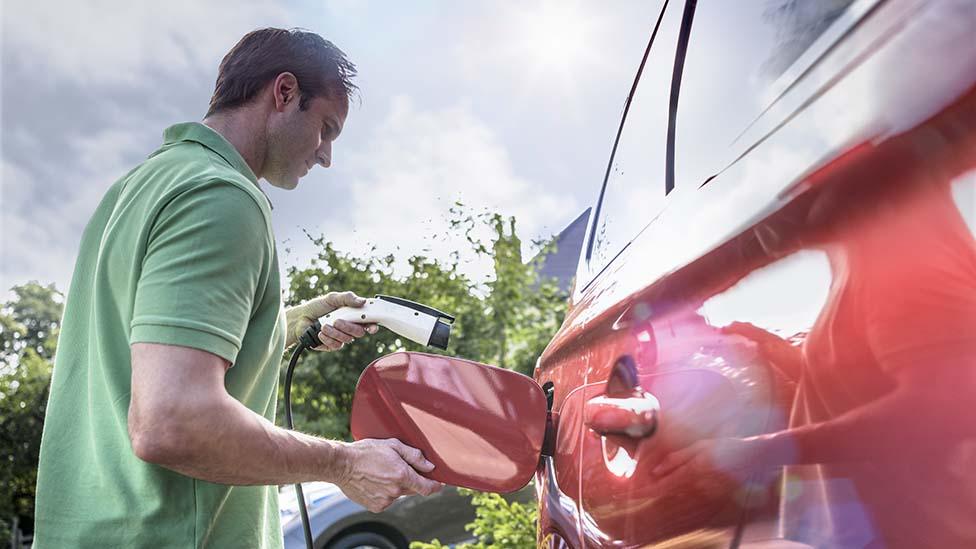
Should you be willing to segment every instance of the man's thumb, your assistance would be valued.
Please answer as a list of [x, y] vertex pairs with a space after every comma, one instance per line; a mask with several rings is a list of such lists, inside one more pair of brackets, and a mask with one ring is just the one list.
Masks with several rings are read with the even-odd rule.
[[357, 296], [354, 292], [346, 291], [347, 292], [331, 293], [326, 295], [325, 298], [328, 303], [335, 309], [346, 306], [353, 307], [362, 307], [367, 302], [364, 298]]

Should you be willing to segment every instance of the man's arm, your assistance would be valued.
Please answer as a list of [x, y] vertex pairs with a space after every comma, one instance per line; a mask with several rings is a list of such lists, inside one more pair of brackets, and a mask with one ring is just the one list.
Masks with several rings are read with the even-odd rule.
[[950, 451], [961, 441], [976, 436], [976, 425], [970, 420], [972, 403], [976, 396], [976, 365], [968, 354], [947, 363], [902, 368], [894, 373], [896, 388], [886, 395], [828, 421], [796, 428], [769, 435], [754, 437], [759, 452], [775, 465], [870, 461], [879, 463], [889, 460], [902, 461]]
[[352, 499], [373, 511], [381, 510], [401, 495], [412, 493], [427, 495], [440, 489], [439, 483], [421, 477], [416, 471], [429, 472], [433, 467], [419, 451], [394, 440], [367, 440], [351, 443], [332, 441], [280, 428], [247, 408], [227, 393], [224, 386], [224, 375], [230, 365], [228, 361], [208, 352], [185, 347], [137, 342], [131, 347], [132, 389], [128, 418], [128, 428], [133, 451], [140, 459], [192, 477], [211, 482], [236, 485], [281, 484], [321, 480], [335, 483]]
[[667, 455], [652, 471], [656, 477], [671, 477], [673, 481], [718, 470], [727, 473], [765, 469], [778, 466], [823, 463], [907, 461], [933, 455], [943, 455], [954, 450], [956, 445], [964, 440], [976, 438], [976, 424], [968, 420], [971, 415], [971, 404], [976, 398], [976, 366], [968, 352], [952, 361], [915, 367], [904, 367], [892, 373], [898, 385], [888, 394], [827, 421], [749, 438], [706, 439]]

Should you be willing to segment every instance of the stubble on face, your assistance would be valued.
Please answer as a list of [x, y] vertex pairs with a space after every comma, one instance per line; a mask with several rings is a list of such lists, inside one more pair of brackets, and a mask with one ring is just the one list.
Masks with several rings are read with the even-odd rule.
[[348, 102], [344, 99], [339, 100], [317, 97], [309, 101], [306, 110], [300, 110], [297, 104], [281, 116], [278, 122], [269, 129], [268, 138], [265, 177], [273, 186], [290, 190], [296, 187], [300, 178], [305, 176], [318, 161], [318, 150], [324, 140], [333, 141], [341, 131], [348, 111]]

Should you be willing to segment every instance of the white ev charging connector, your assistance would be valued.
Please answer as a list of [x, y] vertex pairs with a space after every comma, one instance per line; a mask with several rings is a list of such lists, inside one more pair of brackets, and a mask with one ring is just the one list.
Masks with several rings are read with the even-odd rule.
[[[397, 297], [382, 295], [377, 295], [361, 307], [343, 307], [329, 313], [312, 323], [299, 338], [299, 342], [292, 356], [285, 375], [284, 398], [287, 428], [294, 429], [290, 394], [294, 368], [304, 351], [321, 345], [318, 335], [323, 324], [332, 326], [338, 319], [363, 324], [375, 324], [382, 326], [403, 337], [419, 344], [446, 350], [454, 317], [428, 306]], [[295, 484], [296, 494], [307, 547], [313, 549], [310, 525], [301, 484]]]
[[338, 319], [357, 323], [378, 324], [405, 338], [420, 344], [446, 350], [454, 317], [425, 305], [396, 297], [384, 295], [376, 295], [374, 299], [369, 299], [363, 307], [343, 307], [329, 313], [319, 319], [320, 325], [316, 333], [321, 329], [321, 323], [332, 326]]

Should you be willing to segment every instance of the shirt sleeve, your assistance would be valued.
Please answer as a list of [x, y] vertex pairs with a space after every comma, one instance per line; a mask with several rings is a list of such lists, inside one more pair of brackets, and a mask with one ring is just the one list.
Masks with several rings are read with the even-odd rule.
[[255, 200], [244, 190], [226, 182], [212, 182], [195, 187], [178, 195], [162, 208], [151, 228], [135, 296], [129, 343], [156, 343], [185, 346], [210, 352], [234, 364], [258, 296], [267, 282], [273, 245], [264, 215]]

